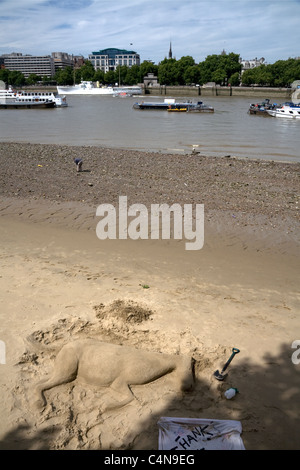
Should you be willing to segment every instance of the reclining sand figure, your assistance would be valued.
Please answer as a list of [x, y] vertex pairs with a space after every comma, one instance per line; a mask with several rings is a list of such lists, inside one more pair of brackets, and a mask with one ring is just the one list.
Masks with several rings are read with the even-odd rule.
[[39, 382], [36, 391], [37, 396], [36, 407], [43, 408], [47, 403], [44, 391], [65, 383], [72, 382], [77, 378], [87, 384], [102, 387], [109, 387], [121, 398], [106, 405], [106, 409], [116, 406], [124, 406], [135, 398], [129, 386], [136, 385], [142, 385], [153, 381], [167, 374], [172, 373], [176, 388], [183, 391], [191, 390], [194, 384], [193, 361], [191, 357], [139, 350], [132, 347], [122, 346], [91, 339], [84, 339], [65, 344], [56, 356], [53, 373], [50, 377]]

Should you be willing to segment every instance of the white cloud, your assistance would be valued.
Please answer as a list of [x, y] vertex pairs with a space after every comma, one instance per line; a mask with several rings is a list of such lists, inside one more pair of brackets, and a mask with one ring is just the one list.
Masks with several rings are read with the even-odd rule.
[[168, 55], [170, 40], [174, 56], [178, 59], [185, 55], [190, 55], [198, 62], [204, 60], [207, 55], [218, 54], [222, 51], [239, 53], [243, 58], [265, 57], [268, 62], [298, 56], [300, 4], [299, 0], [217, 0], [213, 1], [203, 0], [130, 0], [0, 0], [0, 54], [9, 53], [13, 51], [38, 55], [49, 54], [53, 51], [62, 51], [87, 56], [93, 51], [109, 47], [116, 47], [136, 50], [141, 56], [141, 60], [152, 59], [157, 63]]

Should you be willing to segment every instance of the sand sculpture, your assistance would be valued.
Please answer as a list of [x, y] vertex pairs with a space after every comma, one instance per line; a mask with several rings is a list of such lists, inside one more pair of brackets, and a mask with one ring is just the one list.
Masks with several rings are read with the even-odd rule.
[[134, 385], [142, 385], [153, 381], [167, 374], [171, 373], [176, 389], [183, 391], [192, 390], [194, 382], [193, 358], [179, 355], [171, 355], [143, 350], [127, 346], [123, 346], [91, 339], [85, 339], [68, 343], [62, 347], [55, 360], [53, 372], [51, 376], [39, 382], [36, 389], [36, 405], [39, 409], [43, 409], [47, 403], [44, 392], [54, 387], [71, 382], [76, 379], [89, 385], [100, 387], [109, 387], [112, 392], [110, 402], [106, 404], [105, 409], [123, 406], [132, 401], [134, 397], [130, 387]]

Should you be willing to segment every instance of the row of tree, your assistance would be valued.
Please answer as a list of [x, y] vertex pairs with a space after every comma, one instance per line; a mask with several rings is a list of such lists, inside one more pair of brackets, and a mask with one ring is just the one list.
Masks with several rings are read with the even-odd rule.
[[[60, 85], [69, 85], [85, 80], [97, 81], [103, 84], [113, 84], [117, 83], [131, 85], [142, 83], [144, 78], [149, 72], [157, 76], [159, 84], [168, 86], [197, 84], [202, 85], [208, 82], [213, 82], [224, 86], [229, 85], [236, 86], [243, 85], [247, 86], [254, 85], [278, 87], [287, 87], [295, 80], [300, 79], [300, 59], [281, 60], [269, 65], [264, 64], [246, 71], [242, 73], [239, 55], [234, 53], [223, 53], [219, 55], [210, 55], [202, 62], [197, 65], [191, 56], [185, 56], [178, 60], [173, 58], [165, 59], [157, 65], [145, 60], [141, 65], [135, 65], [130, 68], [126, 66], [121, 66], [115, 71], [109, 71], [105, 73], [101, 70], [95, 71], [92, 63], [88, 61], [82, 66], [75, 70], [71, 67], [59, 70], [51, 80]], [[3, 69], [0, 73], [0, 79], [6, 83], [14, 86], [33, 85], [40, 81], [47, 85], [50, 81], [48, 77], [42, 77], [32, 74], [27, 78], [20, 72]]]

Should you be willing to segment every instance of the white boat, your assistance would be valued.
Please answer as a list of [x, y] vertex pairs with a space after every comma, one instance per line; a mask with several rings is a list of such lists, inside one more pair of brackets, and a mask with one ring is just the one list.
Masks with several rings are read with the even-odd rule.
[[294, 92], [293, 92], [291, 97], [292, 101], [290, 102], [284, 103], [283, 105], [271, 110], [267, 110], [268, 114], [274, 117], [284, 118], [295, 119], [300, 119], [300, 99], [299, 97], [300, 93], [300, 89], [298, 86]]
[[13, 109], [48, 108], [54, 108], [56, 103], [52, 100], [44, 99], [34, 96], [23, 96], [9, 87], [9, 89], [0, 89], [0, 108], [5, 109]]
[[300, 119], [300, 105], [297, 105], [293, 103], [287, 103], [283, 105], [282, 106], [272, 110], [267, 110], [267, 112], [270, 116], [274, 117], [285, 118], [296, 119]]
[[21, 99], [24, 98], [38, 99], [40, 101], [54, 101], [56, 107], [67, 107], [68, 105], [67, 101], [65, 96], [60, 95], [56, 93], [50, 92], [18, 91], [17, 91], [15, 95]]
[[63, 95], [67, 94], [78, 95], [113, 95], [114, 91], [113, 87], [101, 87], [99, 86], [95, 87], [92, 81], [81, 81], [81, 83], [73, 86], [57, 86], [57, 90], [58, 94], [63, 94]]
[[126, 93], [134, 95], [142, 94], [142, 88], [138, 86], [123, 86], [119, 87], [105, 86], [100, 86], [98, 81], [96, 87], [92, 81], [81, 81], [81, 83], [73, 86], [57, 86], [58, 93], [63, 95], [67, 94], [78, 95], [115, 95], [118, 93]]

